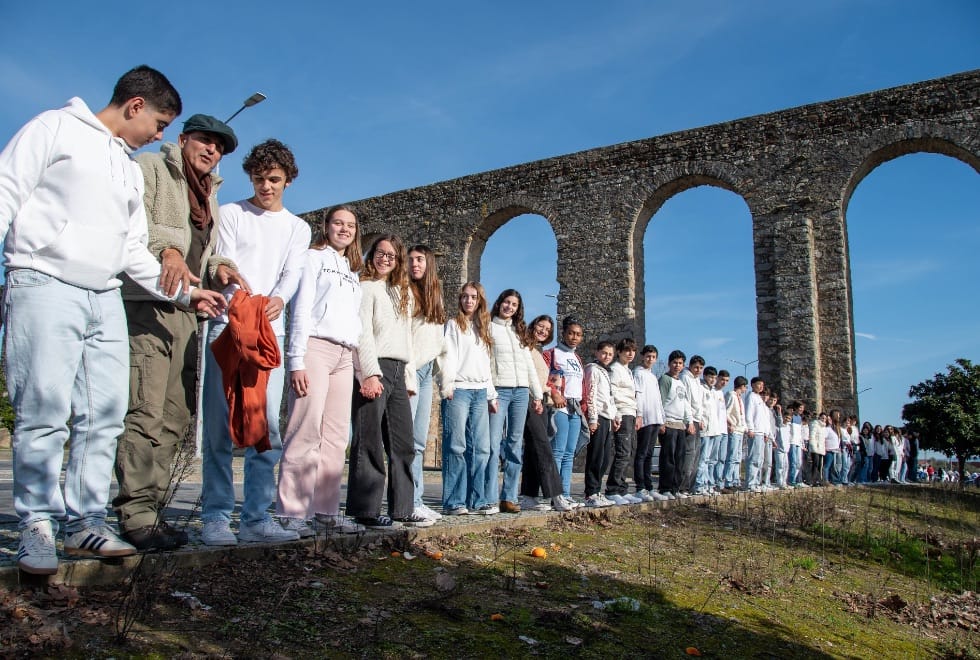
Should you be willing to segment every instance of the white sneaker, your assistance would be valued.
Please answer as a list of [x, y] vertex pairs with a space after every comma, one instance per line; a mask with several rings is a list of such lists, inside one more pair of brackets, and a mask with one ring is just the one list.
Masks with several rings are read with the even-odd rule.
[[[432, 516], [424, 505], [420, 505], [415, 507], [413, 511], [412, 517], [418, 518], [422, 518], [430, 521], [435, 522], [436, 518]], [[441, 519], [441, 513], [440, 516]]]
[[552, 505], [535, 497], [521, 496], [520, 499], [520, 506], [522, 510], [529, 511], [549, 511], [553, 509]]
[[565, 512], [570, 511], [576, 508], [572, 503], [567, 502], [563, 496], [559, 495], [552, 498], [551, 507], [554, 511]]
[[65, 554], [75, 556], [120, 557], [133, 555], [137, 553], [136, 547], [120, 539], [106, 524], [100, 524], [65, 535], [64, 548]]
[[41, 575], [51, 575], [57, 573], [58, 565], [52, 522], [48, 520], [40, 520], [21, 531], [20, 542], [17, 555], [17, 562], [20, 569], [27, 573]]
[[231, 531], [229, 523], [223, 520], [213, 521], [205, 522], [203, 526], [202, 536], [202, 540], [206, 545], [213, 546], [226, 546], [237, 545], [238, 540], [235, 534]]
[[626, 498], [618, 494], [614, 494], [610, 496], [603, 496], [606, 501], [609, 501], [616, 505], [625, 505], [630, 503]]
[[253, 523], [241, 523], [239, 530], [239, 539], [245, 542], [268, 543], [275, 543], [299, 540], [299, 535], [296, 531], [284, 528], [276, 523], [270, 516], [260, 521]]
[[281, 519], [282, 525], [284, 529], [296, 532], [299, 538], [306, 538], [314, 536], [315, 532], [306, 519], [282, 517]]
[[430, 519], [438, 521], [442, 518], [442, 514], [429, 507], [423, 503], [420, 507]]
[[403, 525], [408, 527], [423, 528], [432, 526], [435, 522], [433, 519], [420, 515], [415, 512], [409, 516], [396, 519], [395, 520]]
[[635, 495], [627, 494], [622, 496], [630, 504], [636, 504], [641, 503], [647, 501], [642, 497]]
[[575, 499], [570, 496], [566, 496], [562, 495], [562, 498], [565, 503], [573, 508], [580, 508], [584, 507], [584, 504], [575, 500]]
[[646, 502], [650, 502], [655, 501], [656, 498], [646, 489], [641, 489], [643, 490], [638, 491], [637, 495], [642, 501]]
[[333, 515], [316, 513], [315, 518], [315, 522], [318, 527], [322, 526], [324, 533], [329, 534], [356, 534], [365, 532], [366, 528], [362, 525], [343, 515], [337, 514]]
[[668, 492], [662, 494], [665, 500], [671, 500], [678, 499], [676, 495], [673, 493], [668, 491]]
[[588, 508], [601, 508], [606, 506], [602, 501], [599, 494], [597, 494], [586, 497], [584, 505]]
[[670, 499], [667, 495], [663, 494], [658, 491], [650, 491], [649, 494], [653, 501], [666, 501]]

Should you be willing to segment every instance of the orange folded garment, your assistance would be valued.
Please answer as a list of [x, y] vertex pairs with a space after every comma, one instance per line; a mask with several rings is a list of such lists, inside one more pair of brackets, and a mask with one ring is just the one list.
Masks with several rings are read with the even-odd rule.
[[230, 301], [228, 313], [229, 322], [225, 329], [211, 345], [211, 349], [222, 372], [222, 380], [229, 411], [229, 433], [236, 448], [253, 446], [260, 452], [271, 449], [266, 408], [266, 391], [270, 370], [281, 365], [281, 354], [276, 336], [264, 311], [270, 298], [261, 295], [251, 296], [241, 290], [237, 290]]

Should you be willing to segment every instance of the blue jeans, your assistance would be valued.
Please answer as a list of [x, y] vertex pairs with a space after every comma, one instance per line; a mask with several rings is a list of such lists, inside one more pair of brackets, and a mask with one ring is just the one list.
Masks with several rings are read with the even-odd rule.
[[824, 482], [836, 484], [840, 483], [840, 451], [827, 451], [825, 456], [824, 473]]
[[746, 469], [746, 488], [752, 488], [760, 486], [761, 472], [765, 440], [763, 434], [759, 432], [755, 432], [753, 436], [748, 438], [747, 445], [747, 452], [748, 463]]
[[443, 398], [441, 411], [443, 430], [443, 461], [442, 465], [443, 479], [443, 505], [446, 510], [463, 507], [475, 510], [490, 502], [485, 493], [485, 473], [490, 453], [490, 438], [487, 395], [486, 389], [469, 390], [456, 388], [451, 399]]
[[[128, 404], [129, 360], [127, 324], [119, 290], [95, 291], [79, 288], [32, 269], [21, 268], [7, 271], [3, 315], [7, 386], [15, 417], [13, 440], [13, 504], [23, 529], [40, 520], [51, 520], [56, 534], [59, 519], [66, 518], [66, 530], [70, 532], [101, 524], [105, 520], [117, 440], [122, 433]], [[58, 483], [66, 440], [70, 444], [63, 495]], [[66, 421], [72, 419], [70, 432]]]
[[[516, 504], [517, 500], [523, 453], [523, 433], [529, 405], [529, 390], [525, 387], [501, 387], [497, 389], [498, 412], [489, 415], [490, 442], [490, 453], [485, 480], [484, 490], [489, 503], [502, 499]], [[504, 461], [503, 488], [500, 492], [498, 478], [499, 462], [502, 453]], [[506, 421], [506, 436], [504, 433]]]
[[[228, 428], [228, 405], [222, 385], [222, 373], [209, 347], [226, 327], [225, 323], [210, 321], [203, 379], [202, 484], [202, 522], [229, 521], [235, 505], [235, 495], [232, 469], [233, 449]], [[266, 409], [271, 449], [258, 453], [253, 446], [245, 450], [244, 475], [244, 498], [241, 510], [241, 523], [256, 523], [270, 517], [268, 510], [275, 500], [277, 492], [274, 471], [283, 451], [279, 425], [279, 415], [285, 380], [285, 368], [281, 365], [270, 371], [266, 392], [267, 402]], [[278, 340], [281, 353], [285, 339], [279, 335]]]
[[570, 497], [570, 490], [573, 462], [578, 439], [581, 429], [581, 415], [570, 415], [564, 410], [556, 410], [553, 416], [556, 428], [556, 433], [552, 440], [552, 447], [562, 483], [563, 496]]
[[424, 485], [423, 478], [423, 461], [430, 424], [433, 389], [432, 371], [433, 360], [417, 368], [418, 392], [409, 398], [413, 422], [414, 454], [412, 466], [412, 473], [414, 484], [414, 506], [418, 508], [423, 502]]
[[724, 466], [723, 479], [718, 483], [723, 483], [724, 486], [730, 488], [738, 487], [740, 484], [740, 469], [742, 458], [742, 449], [743, 433], [731, 433], [722, 436]]
[[799, 476], [801, 453], [801, 447], [798, 445], [790, 445], [788, 451], [788, 483], [791, 485], [796, 485], [800, 481]]
[[695, 490], [705, 489], [714, 485], [714, 470], [717, 459], [717, 449], [722, 437], [718, 435], [713, 436], [701, 436], [700, 456], [697, 471], [695, 485]]

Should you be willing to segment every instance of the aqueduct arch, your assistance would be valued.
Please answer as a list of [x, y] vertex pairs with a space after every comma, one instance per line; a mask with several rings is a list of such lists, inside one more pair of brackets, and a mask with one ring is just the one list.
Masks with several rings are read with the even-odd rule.
[[[642, 282], [642, 237], [647, 221], [666, 199], [694, 185], [709, 184], [733, 191], [744, 199], [752, 215], [760, 373], [788, 399], [799, 398], [812, 406], [856, 409], [853, 315], [845, 212], [850, 195], [860, 180], [881, 163], [906, 153], [929, 151], [955, 156], [980, 172], [980, 69], [933, 80], [485, 172], [355, 202], [366, 233], [395, 232], [411, 243], [429, 243], [438, 254], [447, 292], [468, 279], [478, 279], [479, 258], [488, 237], [509, 219], [522, 213], [540, 214], [552, 225], [558, 244], [559, 316], [573, 314], [585, 322], [588, 337], [645, 336]], [[322, 210], [305, 214], [310, 222], [320, 219]], [[595, 288], [596, 279], [609, 284]]]

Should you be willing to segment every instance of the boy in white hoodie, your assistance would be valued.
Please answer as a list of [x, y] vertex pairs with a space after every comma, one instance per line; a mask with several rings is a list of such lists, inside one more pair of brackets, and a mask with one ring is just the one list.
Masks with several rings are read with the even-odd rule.
[[[46, 111], [26, 124], [0, 153], [0, 236], [4, 237], [6, 278], [4, 332], [7, 384], [17, 420], [13, 436], [13, 499], [22, 532], [17, 565], [30, 574], [55, 574], [58, 566], [55, 544], [58, 520], [66, 519], [65, 554], [114, 557], [135, 554], [135, 547], [120, 540], [104, 521], [117, 440], [122, 431], [128, 401], [129, 365], [127, 329], [117, 275], [122, 271], [159, 300], [171, 300], [213, 315], [225, 307], [219, 294], [190, 286], [197, 280], [189, 275], [163, 286], [160, 263], [147, 248], [147, 223], [143, 201], [143, 178], [131, 152], [158, 139], [182, 109], [179, 94], [161, 73], [143, 65], [124, 74], [116, 84], [109, 104], [96, 114], [77, 96], [62, 109]], [[63, 496], [58, 485], [65, 443], [71, 441]]]
[[613, 360], [614, 347], [611, 341], [601, 341], [597, 346], [595, 353], [596, 361], [586, 366], [584, 384], [583, 388], [586, 402], [586, 412], [591, 439], [588, 445], [585, 470], [585, 507], [604, 507], [616, 504], [601, 493], [601, 484], [603, 476], [608, 472], [612, 460], [613, 440], [613, 433], [619, 429], [620, 419], [611, 389], [609, 367]]

